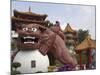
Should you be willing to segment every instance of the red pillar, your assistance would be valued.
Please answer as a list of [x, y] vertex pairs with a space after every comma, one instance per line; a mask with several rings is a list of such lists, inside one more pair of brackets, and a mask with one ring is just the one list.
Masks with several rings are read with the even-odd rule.
[[80, 63], [80, 68], [82, 68], [82, 52], [80, 50], [79, 54], [80, 60], [79, 65]]
[[89, 53], [89, 65], [92, 64], [92, 53], [91, 55], [92, 52], [90, 48]]

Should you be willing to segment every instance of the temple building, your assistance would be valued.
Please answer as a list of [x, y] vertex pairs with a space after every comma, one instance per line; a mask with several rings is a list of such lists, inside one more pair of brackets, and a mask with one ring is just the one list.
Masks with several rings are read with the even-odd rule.
[[75, 48], [77, 44], [77, 31], [71, 28], [70, 24], [68, 23], [66, 27], [65, 28], [64, 32], [66, 40], [65, 41], [67, 47], [70, 51], [70, 53], [75, 54]]
[[15, 28], [15, 23], [21, 23], [28, 24], [26, 23], [30, 24], [28, 23], [34, 23], [44, 25], [46, 25], [46, 21], [45, 20], [47, 16], [46, 14], [39, 14], [31, 12], [31, 11], [30, 7], [28, 12], [22, 12], [15, 10], [13, 11], [13, 15], [11, 19], [12, 21], [12, 30], [16, 29]]
[[[79, 54], [79, 59], [80, 69], [83, 69], [83, 64], [86, 64], [86, 68], [89, 69], [93, 68], [92, 67], [92, 63], [93, 64], [96, 58], [95, 59], [96, 47], [96, 41], [92, 39], [91, 39], [90, 35], [86, 37], [85, 40], [84, 40], [78, 45], [77, 45], [75, 49], [77, 54]], [[84, 54], [86, 59], [87, 58], [85, 61], [87, 62], [83, 62], [83, 56]], [[95, 67], [95, 64], [94, 65]]]

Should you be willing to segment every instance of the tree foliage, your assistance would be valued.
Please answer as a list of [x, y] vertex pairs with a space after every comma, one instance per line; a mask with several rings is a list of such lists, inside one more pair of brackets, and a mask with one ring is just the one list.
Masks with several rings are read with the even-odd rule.
[[84, 30], [80, 29], [78, 31], [78, 43], [80, 43], [89, 35], [89, 31], [88, 30]]
[[49, 27], [53, 26], [53, 23], [48, 20], [46, 20], [46, 25], [44, 26]]

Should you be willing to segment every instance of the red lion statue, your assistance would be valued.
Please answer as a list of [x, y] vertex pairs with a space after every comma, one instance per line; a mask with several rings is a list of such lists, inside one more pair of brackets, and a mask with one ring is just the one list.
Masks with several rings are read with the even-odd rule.
[[78, 63], [77, 62], [74, 58], [73, 59], [69, 52], [67, 48], [66, 47], [64, 40], [64, 35], [59, 29], [56, 33], [54, 30], [58, 29], [55, 27], [48, 28], [40, 25], [38, 24], [25, 24], [21, 25], [23, 24], [19, 25], [21, 24], [17, 25], [16, 31], [18, 32], [19, 36], [17, 40], [17, 46], [19, 49], [20, 50], [30, 50], [39, 49], [40, 52], [44, 55], [45, 55], [49, 52], [53, 54], [56, 59], [57, 59], [64, 64], [70, 64], [74, 66]]

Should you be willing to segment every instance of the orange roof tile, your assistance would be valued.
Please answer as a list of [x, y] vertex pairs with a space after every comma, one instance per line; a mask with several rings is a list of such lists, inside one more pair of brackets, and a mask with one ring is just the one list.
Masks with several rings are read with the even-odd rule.
[[72, 29], [70, 25], [68, 24], [70, 23], [68, 23], [64, 31], [66, 33], [67, 32], [76, 33], [76, 31]]
[[89, 49], [90, 48], [96, 49], [96, 41], [91, 39], [90, 36], [87, 36], [85, 40], [82, 41], [84, 42], [80, 42], [82, 43], [75, 47], [77, 48], [75, 49], [76, 51]]

